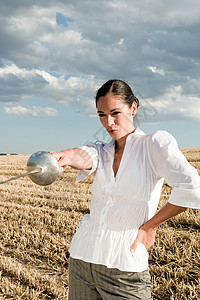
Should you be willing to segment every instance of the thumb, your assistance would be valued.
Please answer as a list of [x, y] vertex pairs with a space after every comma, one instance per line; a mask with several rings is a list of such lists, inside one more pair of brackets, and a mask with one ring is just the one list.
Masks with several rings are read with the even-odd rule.
[[59, 176], [64, 170], [64, 168], [60, 166], [59, 167]]
[[59, 152], [50, 152], [50, 155], [51, 153], [53, 157], [54, 155], [54, 157], [58, 162], [62, 156], [61, 155]]
[[57, 161], [60, 168], [64, 168], [63, 169], [68, 166], [68, 164], [65, 157], [60, 157]]
[[136, 238], [136, 239], [133, 244], [132, 244], [130, 248], [130, 252], [133, 253], [135, 252], [137, 248], [140, 243], [139, 239]]

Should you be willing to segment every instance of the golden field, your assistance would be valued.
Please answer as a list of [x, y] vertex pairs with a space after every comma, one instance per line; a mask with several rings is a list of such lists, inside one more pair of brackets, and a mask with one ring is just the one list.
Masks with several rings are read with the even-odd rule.
[[[0, 299], [67, 299], [68, 281], [68, 260], [69, 254], [68, 250], [71, 239], [76, 230], [77, 226], [83, 215], [89, 212], [89, 203], [91, 199], [91, 187], [93, 176], [88, 177], [81, 183], [75, 183], [77, 171], [67, 168], [61, 176], [50, 186], [42, 187], [35, 184], [27, 177], [22, 178], [0, 185]], [[181, 300], [200, 299], [200, 211], [191, 209], [175, 217], [158, 228], [155, 245], [149, 251], [150, 270], [153, 283], [153, 299], [170, 300]], [[29, 156], [21, 155], [11, 156], [0, 156], [0, 182], [26, 172], [26, 164]], [[200, 172], [200, 149], [184, 149], [183, 152], [192, 165]], [[163, 205], [168, 199], [171, 189], [165, 182], [163, 188], [159, 206]]]

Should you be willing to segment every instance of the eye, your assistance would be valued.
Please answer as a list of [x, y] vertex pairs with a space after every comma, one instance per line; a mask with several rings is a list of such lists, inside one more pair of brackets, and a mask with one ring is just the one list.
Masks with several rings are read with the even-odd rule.
[[120, 113], [119, 111], [115, 111], [115, 113], [114, 111], [112, 115], [116, 115]]
[[102, 113], [97, 114], [100, 116], [98, 117], [104, 117], [106, 115]]

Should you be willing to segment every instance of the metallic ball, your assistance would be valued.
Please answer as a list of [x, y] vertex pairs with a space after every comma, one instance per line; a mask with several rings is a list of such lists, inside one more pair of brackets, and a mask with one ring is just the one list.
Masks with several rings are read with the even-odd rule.
[[28, 160], [27, 163], [27, 172], [33, 171], [35, 170], [36, 172], [32, 174], [29, 175], [30, 179], [35, 183], [42, 186], [50, 185], [52, 183], [56, 180], [59, 174], [59, 166], [57, 161], [54, 156], [50, 153], [45, 151], [39, 151], [37, 152], [32, 154]]

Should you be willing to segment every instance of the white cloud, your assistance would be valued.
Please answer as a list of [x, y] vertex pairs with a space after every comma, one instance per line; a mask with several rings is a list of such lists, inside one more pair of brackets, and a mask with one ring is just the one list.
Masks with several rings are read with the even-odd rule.
[[162, 95], [153, 99], [144, 99], [141, 107], [141, 111], [139, 111], [139, 115], [141, 120], [145, 122], [154, 122], [166, 120], [180, 120], [180, 119], [200, 121], [200, 98], [193, 95], [186, 95], [183, 93], [183, 89], [180, 85], [178, 86], [172, 86]]
[[31, 116], [35, 117], [40, 116], [53, 117], [58, 115], [58, 113], [56, 109], [55, 108], [47, 107], [34, 107], [36, 106], [28, 107], [24, 107], [20, 105], [16, 106], [14, 106], [4, 107], [4, 109], [5, 113], [10, 114], [14, 114], [20, 116], [24, 116], [28, 117]]
[[[97, 86], [97, 82], [94, 76], [88, 76], [82, 77], [72, 76], [65, 78], [65, 73], [60, 76], [52, 75], [48, 72], [35, 69], [28, 70], [24, 68], [20, 68], [13, 64], [11, 65], [0, 68], [0, 78], [7, 82], [7, 85], [0, 83], [1, 92], [6, 94], [8, 90], [8, 86], [10, 85], [10, 91], [7, 96], [7, 98], [3, 98], [4, 102], [18, 102], [23, 98], [36, 96], [41, 98], [46, 99], [65, 104], [69, 104], [71, 103], [76, 104], [81, 97], [82, 105], [84, 106], [85, 101], [89, 101], [92, 97], [93, 99]], [[19, 87], [18, 91], [17, 88], [15, 95], [12, 90], [17, 87], [18, 85]]]
[[[0, 102], [19, 102], [23, 99], [36, 97], [70, 105], [78, 104], [81, 111], [93, 116], [94, 109], [93, 100], [97, 86], [111, 78], [121, 78], [129, 82], [134, 91], [144, 94], [143, 98], [155, 103], [157, 109], [165, 103], [170, 96], [169, 92], [172, 86], [182, 86], [181, 98], [181, 109], [177, 106], [175, 111], [166, 110], [166, 118], [172, 116], [185, 116], [184, 107], [186, 98], [197, 104], [199, 97], [199, 81], [200, 41], [199, 37], [200, 23], [199, 0], [182, 0], [165, 2], [157, 0], [143, 1], [139, 0], [133, 1], [104, 0], [100, 2], [89, 0], [85, 3], [79, 0], [75, 1], [51, 0], [51, 6], [47, 6], [45, 0], [26, 1], [22, 0], [19, 4], [9, 0], [1, 4], [0, 21], [0, 57], [4, 63], [0, 64]], [[56, 20], [56, 13], [61, 13], [63, 17], [73, 19], [67, 26], [58, 26]], [[191, 112], [189, 117], [197, 119], [195, 114]], [[178, 100], [172, 102], [173, 107]]]
[[123, 37], [122, 39], [121, 37], [118, 43], [120, 45], [122, 45], [124, 41]]
[[148, 69], [152, 71], [154, 73], [156, 73], [163, 76], [165, 75], [165, 73], [163, 69], [158, 69], [154, 66], [149, 66]]

